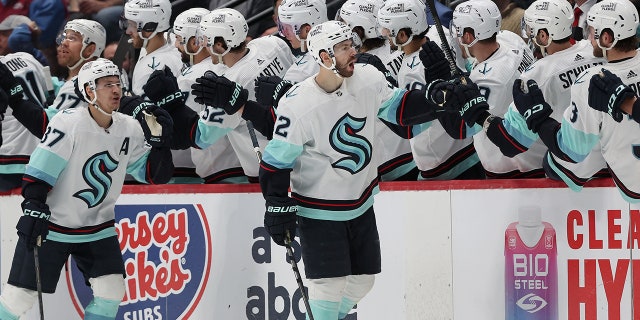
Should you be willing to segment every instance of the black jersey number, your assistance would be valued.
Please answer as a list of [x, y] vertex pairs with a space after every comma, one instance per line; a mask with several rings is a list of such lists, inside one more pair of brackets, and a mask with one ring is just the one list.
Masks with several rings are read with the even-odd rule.
[[211, 106], [206, 106], [206, 107], [203, 111], [201, 116], [204, 121], [211, 122], [221, 123], [223, 122], [223, 118], [222, 117], [225, 113], [225, 111], [220, 109], [215, 108]]
[[44, 101], [41, 101], [41, 98], [37, 97], [40, 92], [43, 98], [45, 90], [42, 88], [40, 88], [36, 79], [33, 71], [29, 71], [24, 74], [24, 78], [22, 77], [16, 77], [25, 90], [22, 91], [26, 94], [28, 100], [44, 108]]
[[277, 121], [277, 125], [274, 132], [276, 134], [286, 138], [288, 134], [288, 127], [289, 129], [291, 123], [290, 119], [284, 116], [279, 116]]
[[[81, 102], [80, 98], [74, 95], [66, 94], [62, 94], [60, 95], [61, 101], [54, 107], [59, 110], [66, 104], [70, 105], [64, 109], [69, 109], [77, 107], [77, 105]], [[69, 100], [69, 102], [65, 101]]]
[[[65, 135], [65, 133], [57, 129], [52, 129], [51, 127], [47, 127], [46, 131], [41, 140], [41, 143], [45, 143], [47, 141], [51, 140], [46, 146], [51, 147], [60, 141]], [[50, 136], [51, 133], [51, 138]]]

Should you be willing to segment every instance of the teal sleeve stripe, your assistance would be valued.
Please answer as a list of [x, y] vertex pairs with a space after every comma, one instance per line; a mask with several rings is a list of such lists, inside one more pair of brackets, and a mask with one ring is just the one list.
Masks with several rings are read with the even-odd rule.
[[46, 182], [52, 186], [54, 186], [60, 174], [67, 164], [67, 161], [58, 155], [48, 150], [37, 147], [32, 154], [28, 165], [24, 173]]
[[401, 105], [403, 97], [407, 90], [403, 89], [395, 88], [392, 97], [381, 105], [378, 111], [378, 116], [379, 118], [398, 125], [397, 112], [398, 109]]
[[0, 165], [0, 174], [24, 174], [26, 169], [26, 165], [24, 164], [10, 164], [8, 165]]
[[618, 189], [623, 199], [629, 203], [640, 203], [640, 199], [634, 198], [632, 198], [627, 195], [619, 188]]
[[1, 302], [0, 303], [0, 319], [13, 320], [19, 320], [19, 317], [16, 315], [10, 312], [6, 306]]
[[582, 186], [575, 184], [572, 179], [571, 179], [561, 170], [557, 167], [555, 163], [552, 159], [550, 153], [546, 153], [547, 161], [550, 167], [562, 180], [572, 191], [578, 192], [582, 190]]
[[503, 121], [503, 125], [509, 135], [515, 139], [519, 144], [528, 148], [538, 139], [538, 135], [529, 130], [527, 126], [526, 121], [521, 114], [511, 108], [510, 107], [506, 113], [505, 113]]
[[425, 131], [431, 126], [432, 122], [433, 121], [429, 121], [429, 122], [416, 125], [413, 125], [412, 128], [412, 136], [414, 137], [421, 133]]
[[470, 128], [467, 124], [466, 127], [466, 134], [465, 138], [470, 137], [471, 137], [476, 134], [482, 130], [482, 128], [480, 125], [476, 124], [475, 124], [471, 127]]
[[423, 178], [419, 173], [418, 177], [418, 181], [431, 180], [451, 180], [457, 178], [461, 174], [473, 166], [480, 162], [477, 153], [475, 153], [469, 157], [456, 165], [449, 170], [442, 174], [436, 177], [428, 179]]
[[266, 163], [276, 168], [281, 169], [288, 169], [293, 168], [295, 161], [299, 157], [303, 150], [303, 146], [297, 145], [292, 144], [278, 139], [272, 139], [267, 145], [264, 152], [262, 160]]
[[364, 213], [373, 205], [374, 201], [374, 195], [379, 193], [379, 188], [380, 187], [376, 186], [367, 200], [363, 202], [361, 206], [356, 209], [345, 211], [335, 211], [311, 208], [309, 208], [299, 205], [298, 215], [304, 217], [313, 219], [335, 221], [346, 221], [354, 219], [358, 217]]
[[561, 127], [557, 135], [557, 140], [559, 148], [574, 161], [579, 162], [583, 161], [599, 140], [599, 136], [595, 134], [591, 134], [580, 131], [574, 128], [567, 120], [563, 119]]
[[351, 300], [343, 296], [339, 309], [338, 319], [344, 319], [352, 308], [356, 305], [357, 302]]
[[120, 301], [101, 298], [99, 297], [94, 297], [90, 302], [85, 309], [85, 315], [84, 320], [108, 320], [115, 319], [119, 307]]
[[[416, 168], [416, 164], [414, 160], [410, 162], [395, 168], [392, 170], [382, 175], [381, 178], [382, 181], [393, 181], [398, 178], [408, 173], [412, 170]], [[417, 176], [413, 178], [417, 178]]]
[[60, 233], [50, 230], [47, 236], [47, 240], [49, 240], [66, 243], [83, 243], [95, 241], [103, 239], [117, 235], [114, 227], [110, 227], [100, 231], [96, 233], [91, 234], [73, 235], [64, 234]]
[[196, 131], [195, 143], [200, 149], [205, 149], [214, 144], [218, 140], [224, 136], [229, 132], [233, 130], [232, 128], [223, 128], [212, 125], [208, 125], [200, 119], [198, 122], [197, 130]]
[[51, 107], [44, 109], [47, 117], [49, 120], [59, 112], [59, 110], [55, 108]]
[[323, 320], [334, 319], [338, 319], [339, 310], [340, 306], [340, 302], [336, 302], [323, 300], [310, 299], [309, 304], [314, 317], [314, 319]]
[[127, 173], [131, 175], [135, 180], [143, 183], [147, 183], [146, 170], [146, 166], [150, 151], [146, 151], [140, 158], [130, 165], [128, 165], [126, 169]]

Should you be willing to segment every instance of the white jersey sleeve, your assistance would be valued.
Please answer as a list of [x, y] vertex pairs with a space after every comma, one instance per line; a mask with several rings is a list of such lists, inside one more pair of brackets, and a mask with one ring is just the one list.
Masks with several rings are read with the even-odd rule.
[[75, 82], [77, 81], [77, 77], [73, 77], [72, 79], [65, 81], [63, 85], [60, 89], [55, 99], [51, 105], [50, 108], [60, 111], [67, 109], [79, 107], [85, 107], [89, 105], [85, 100], [78, 96], [75, 91]]
[[319, 72], [320, 65], [314, 60], [308, 52], [306, 52], [295, 58], [297, 59], [294, 62], [285, 73], [283, 80], [287, 80], [296, 83], [301, 82], [307, 78]]

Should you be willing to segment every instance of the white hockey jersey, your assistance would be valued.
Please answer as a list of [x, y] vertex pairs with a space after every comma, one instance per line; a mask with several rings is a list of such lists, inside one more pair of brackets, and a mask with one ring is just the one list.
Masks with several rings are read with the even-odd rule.
[[369, 53], [375, 55], [380, 59], [396, 81], [398, 80], [398, 73], [402, 64], [402, 61], [404, 54], [401, 50], [391, 50], [390, 42], [385, 41], [383, 46], [370, 50], [366, 53]]
[[[5, 174], [20, 174], [24, 173], [25, 167], [29, 160], [30, 155], [39, 143], [39, 139], [33, 135], [13, 116], [12, 109], [8, 108], [5, 113], [5, 117], [2, 121], [2, 131], [1, 131], [3, 143], [0, 147], [0, 175]], [[7, 66], [22, 85], [24, 89], [24, 100], [30, 100], [36, 104], [44, 107], [46, 100], [46, 86], [45, 73], [42, 65], [32, 56], [26, 53], [21, 52], [9, 54], [0, 58], [0, 61]]]
[[[527, 51], [523, 49], [516, 49], [522, 47], [524, 41], [516, 35], [512, 43], [510, 38], [502, 38], [498, 42], [500, 46], [489, 58], [475, 65], [470, 74], [470, 78], [478, 87], [490, 106], [489, 112], [494, 115], [502, 117], [506, 112], [512, 100], [512, 91], [513, 83], [533, 60]], [[496, 176], [518, 170], [524, 172], [530, 171], [527, 167], [519, 167], [519, 163], [515, 159], [504, 156], [499, 149], [487, 136], [485, 131], [481, 130], [473, 136], [475, 149], [488, 177]]]
[[[293, 64], [293, 56], [290, 49], [282, 39], [272, 36], [256, 38], [247, 44], [249, 52], [231, 67], [226, 69], [222, 75], [239, 84], [248, 91], [248, 99], [255, 101], [255, 79], [260, 76], [276, 76], [283, 77], [286, 71]], [[253, 146], [245, 120], [237, 113], [233, 115], [227, 115], [224, 110], [207, 106], [202, 112], [199, 127], [199, 132], [196, 143], [201, 148], [205, 149], [226, 134], [237, 156], [247, 177], [258, 177], [258, 164]], [[267, 142], [266, 138], [260, 134], [256, 134], [259, 146], [263, 149]]]
[[[528, 67], [520, 77], [525, 83], [530, 79], [535, 80], [542, 92], [546, 101], [553, 109], [552, 117], [560, 122], [565, 109], [571, 105], [571, 86], [581, 72], [591, 67], [603, 64], [604, 59], [594, 57], [592, 45], [587, 39], [579, 42], [567, 49], [546, 56]], [[519, 113], [512, 102], [502, 122], [508, 134], [521, 144], [529, 148], [529, 150], [513, 158], [515, 162], [513, 167], [504, 167], [503, 170], [507, 171], [517, 169], [523, 172], [542, 168], [542, 161], [547, 150], [546, 146], [538, 139], [538, 135], [529, 130], [524, 119]], [[599, 143], [588, 157], [593, 159], [584, 160], [593, 164], [593, 168], [583, 171], [587, 166], [583, 164], [579, 165], [582, 169], [575, 168], [576, 173], [580, 178], [587, 179], [606, 166], [599, 149]], [[555, 158], [556, 162], [567, 170], [574, 171], [575, 164]], [[580, 188], [570, 179], [566, 179], [562, 174], [563, 179], [573, 189]]]
[[[82, 107], [88, 106], [87, 102], [76, 94], [75, 89], [75, 81], [77, 81], [77, 75], [71, 79], [64, 82], [57, 95], [55, 99], [48, 109], [54, 109], [60, 111], [71, 108]], [[49, 116], [53, 116], [55, 113], [55, 111], [48, 111]]]
[[[571, 106], [565, 110], [561, 127], [557, 134], [558, 143], [562, 151], [576, 161], [583, 161], [599, 140], [602, 147], [602, 154], [609, 167], [614, 180], [624, 199], [630, 202], [640, 202], [640, 146], [640, 125], [627, 115], [619, 124], [606, 113], [595, 110], [588, 105], [589, 87], [590, 79], [602, 69], [598, 67], [593, 67], [580, 74], [575, 81], [571, 89]], [[638, 84], [640, 80], [640, 55], [637, 54], [632, 58], [616, 62], [611, 62], [603, 66], [621, 79], [623, 83], [632, 88], [638, 94]]]
[[297, 56], [294, 62], [285, 73], [283, 80], [287, 80], [296, 83], [301, 82], [310, 76], [318, 73], [320, 66], [311, 55], [307, 52], [303, 52], [300, 56]]
[[313, 76], [293, 86], [279, 102], [278, 114], [273, 137], [266, 148], [262, 162], [279, 169], [292, 169], [291, 178], [292, 197], [298, 201], [299, 207], [298, 215], [316, 219], [343, 221], [352, 219], [364, 213], [373, 203], [373, 195], [378, 192], [378, 172], [377, 167], [375, 134], [380, 123], [372, 120], [378, 116], [393, 123], [398, 123], [394, 116], [405, 91], [390, 86], [381, 72], [369, 65], [356, 64], [353, 76], [345, 78], [341, 86], [335, 91], [328, 93], [318, 86]]
[[132, 76], [131, 90], [134, 95], [144, 96], [143, 86], [146, 84], [149, 77], [155, 70], [163, 70], [167, 65], [175, 76], [179, 75], [183, 67], [183, 63], [181, 59], [181, 54], [176, 47], [168, 43], [150, 53], [140, 57], [135, 66]]
[[[187, 150], [171, 150], [176, 164], [176, 156], [181, 157], [184, 161], [188, 160], [193, 163], [196, 173], [203, 179], [205, 183], [222, 182], [238, 182], [240, 175], [243, 175], [241, 166], [237, 156], [233, 150], [227, 137], [225, 136], [220, 139], [206, 149], [191, 148]], [[195, 102], [195, 97], [190, 94], [191, 90], [191, 85], [194, 84], [196, 79], [204, 75], [205, 71], [212, 71], [217, 74], [223, 74], [226, 67], [222, 64], [214, 64], [210, 58], [208, 58], [200, 62], [183, 70], [177, 81], [179, 88], [187, 97], [185, 104], [199, 114], [204, 108], [204, 106]]]
[[[42, 141], [33, 153], [26, 170], [25, 174], [43, 181], [52, 186], [46, 201], [51, 211], [50, 223], [66, 228], [80, 229], [100, 225], [114, 220], [114, 204], [120, 195], [126, 172], [130, 174], [139, 181], [145, 181], [146, 163], [150, 148], [145, 144], [144, 135], [138, 122], [129, 116], [114, 111], [112, 125], [106, 130], [98, 125], [90, 114], [87, 108], [75, 108], [62, 111], [52, 118]], [[63, 242], [84, 242], [97, 240], [115, 235], [115, 230], [113, 226], [94, 233], [89, 232], [76, 236], [56, 232], [55, 228], [50, 228], [48, 239]]]
[[[471, 137], [459, 140], [452, 138], [445, 130], [440, 122], [436, 120], [431, 122], [430, 126], [410, 140], [410, 144], [415, 162], [420, 171], [419, 180], [444, 180], [453, 179], [479, 162], [478, 158], [473, 149]], [[398, 87], [408, 89], [422, 89], [425, 85], [424, 67], [419, 57], [419, 51], [404, 56], [401, 68], [398, 77]]]

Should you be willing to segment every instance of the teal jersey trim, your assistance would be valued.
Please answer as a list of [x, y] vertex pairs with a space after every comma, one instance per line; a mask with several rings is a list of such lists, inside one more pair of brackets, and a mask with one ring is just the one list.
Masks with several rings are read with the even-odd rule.
[[303, 146], [293, 144], [277, 139], [272, 139], [267, 145], [264, 152], [262, 160], [266, 163], [278, 169], [289, 169], [293, 167], [296, 160], [303, 151]]
[[32, 176], [45, 182], [52, 186], [54, 186], [60, 174], [67, 164], [67, 161], [58, 155], [50, 151], [38, 147], [32, 154], [28, 166], [26, 167], [25, 174]]
[[55, 116], [60, 110], [57, 109], [53, 107], [49, 107], [44, 109], [46, 115], [49, 120]]
[[72, 235], [64, 234], [49, 230], [47, 237], [47, 241], [48, 240], [66, 243], [82, 243], [91, 242], [103, 239], [117, 235], [114, 227], [110, 227], [100, 231], [96, 233], [79, 235]]
[[304, 204], [299, 203], [298, 215], [304, 217], [313, 219], [335, 221], [346, 221], [354, 219], [358, 217], [367, 211], [373, 205], [374, 201], [374, 195], [379, 193], [379, 186], [376, 185], [368, 199], [361, 204], [358, 208], [352, 210], [340, 211], [335, 211], [319, 209], [310, 208], [304, 207]]
[[84, 320], [108, 320], [115, 319], [121, 301], [115, 300], [106, 299], [98, 297], [94, 297], [90, 302], [85, 309], [85, 315]]
[[338, 319], [339, 310], [340, 306], [340, 302], [335, 302], [331, 301], [310, 299], [309, 304], [314, 317], [314, 319], [323, 320], [334, 319]]
[[339, 309], [338, 319], [344, 319], [352, 308], [356, 305], [357, 302], [351, 300], [343, 296]]
[[26, 165], [24, 164], [9, 164], [7, 165], [0, 165], [0, 174], [24, 174], [26, 170]]
[[398, 178], [408, 173], [416, 167], [415, 161], [410, 161], [412, 162], [407, 163], [392, 170], [382, 175], [381, 178], [382, 181], [393, 181]]
[[200, 149], [205, 149], [212, 145], [221, 138], [225, 136], [229, 132], [233, 130], [232, 128], [223, 128], [212, 125], [208, 125], [200, 119], [198, 123], [196, 132], [195, 143]]
[[145, 152], [140, 158], [130, 165], [128, 165], [126, 169], [127, 173], [131, 175], [134, 179], [140, 182], [147, 183], [146, 176], [146, 166], [150, 151]]
[[582, 186], [576, 184], [561, 170], [557, 167], [555, 163], [552, 159], [550, 153], [546, 153], [547, 161], [550, 167], [562, 180], [572, 191], [578, 192], [582, 190]]
[[431, 120], [430, 122], [420, 124], [411, 126], [412, 134], [413, 138], [414, 137], [427, 130], [432, 124]]
[[557, 135], [558, 144], [561, 150], [575, 161], [580, 162], [584, 160], [599, 140], [599, 135], [586, 133], [573, 128], [570, 123], [563, 119], [562, 125]]
[[378, 117], [391, 123], [398, 124], [397, 113], [398, 109], [400, 106], [405, 93], [408, 91], [404, 89], [395, 88], [392, 97], [381, 105], [378, 111]]
[[476, 124], [474, 124], [474, 125], [470, 127], [468, 125], [464, 125], [466, 126], [466, 134], [465, 138], [470, 137], [471, 137], [479, 132], [483, 129], [480, 125]]
[[538, 138], [538, 134], [531, 132], [527, 126], [526, 121], [521, 114], [509, 108], [505, 114], [503, 121], [503, 125], [509, 135], [515, 139], [518, 143], [527, 148], [529, 148]]

